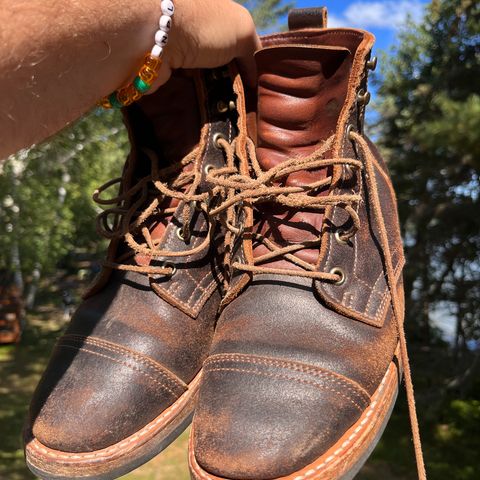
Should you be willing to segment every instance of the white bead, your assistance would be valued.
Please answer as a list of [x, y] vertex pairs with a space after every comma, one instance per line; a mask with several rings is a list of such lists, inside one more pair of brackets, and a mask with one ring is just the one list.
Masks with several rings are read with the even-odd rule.
[[155, 58], [159, 58], [161, 57], [163, 53], [163, 49], [162, 47], [158, 45], [154, 45], [154, 46], [151, 51], [151, 56]]
[[156, 44], [162, 47], [163, 47], [167, 44], [168, 40], [168, 35], [166, 32], [159, 30], [158, 30], [155, 35], [155, 40]]
[[161, 8], [163, 15], [166, 15], [171, 17], [174, 13], [174, 5], [172, 1], [170, 0], [162, 0], [161, 4]]
[[166, 15], [162, 15], [160, 18], [159, 23], [160, 29], [165, 32], [169, 32], [169, 31], [171, 27], [171, 23], [172, 21], [170, 16]]

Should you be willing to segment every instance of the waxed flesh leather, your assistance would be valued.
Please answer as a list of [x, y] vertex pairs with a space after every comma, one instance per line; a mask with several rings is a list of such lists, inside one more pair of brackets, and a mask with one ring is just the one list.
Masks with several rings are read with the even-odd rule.
[[[76, 312], [65, 334], [60, 339], [32, 400], [29, 418], [29, 427], [40, 442], [48, 447], [66, 452], [89, 452], [108, 447], [135, 433], [157, 417], [188, 389], [188, 385], [200, 370], [210, 348], [218, 308], [221, 298], [219, 288], [221, 275], [219, 243], [213, 241], [209, 248], [191, 256], [167, 259], [175, 264], [176, 272], [171, 276], [160, 278], [133, 271], [126, 272], [105, 268]], [[178, 71], [164, 88], [125, 110], [125, 118], [131, 142], [131, 151], [124, 169], [125, 190], [149, 173], [150, 161], [145, 151], [153, 152], [160, 168], [176, 163], [193, 149], [200, 140], [206, 142], [202, 158], [196, 168], [202, 169], [207, 162], [221, 167], [223, 155], [212, 143], [212, 135], [217, 131], [231, 139], [234, 131], [228, 114], [218, 112], [215, 106], [220, 99], [228, 102], [232, 98], [231, 81], [224, 71], [216, 83], [210, 71]], [[178, 206], [177, 211], [164, 220], [153, 222], [152, 239], [161, 238], [161, 248], [173, 251], [191, 248], [204, 240], [207, 228], [206, 213], [194, 210], [192, 217], [192, 234], [188, 245], [174, 234], [181, 224], [181, 202], [169, 199], [161, 208]], [[147, 259], [132, 255], [125, 261], [138, 266], [163, 263], [164, 258]], [[129, 251], [127, 246], [114, 240], [109, 247], [109, 258]], [[221, 233], [215, 230], [212, 235], [213, 240]], [[199, 189], [207, 188], [203, 181]]]
[[[398, 319], [394, 317], [391, 294], [385, 278], [385, 253], [379, 241], [379, 221], [373, 207], [372, 194], [364, 170], [342, 175], [332, 189], [318, 194], [358, 193], [362, 199], [357, 208], [361, 227], [349, 242], [339, 242], [333, 237], [337, 229], [351, 227], [341, 207], [336, 206], [320, 213], [263, 203], [253, 208], [253, 225], [245, 225], [245, 231], [259, 231], [280, 247], [322, 235], [321, 249], [296, 254], [323, 272], [340, 265], [345, 273], [345, 281], [341, 285], [304, 278], [263, 273], [247, 274], [236, 272], [217, 326], [211, 353], [204, 366], [204, 373], [194, 420], [192, 446], [196, 461], [205, 472], [227, 479], [262, 480], [292, 475], [320, 457], [359, 419], [393, 360], [398, 341]], [[363, 121], [363, 112], [356, 101], [358, 91], [366, 86], [366, 63], [374, 38], [366, 32], [344, 29], [310, 29], [271, 35], [263, 39], [264, 48], [256, 54], [259, 81], [257, 115], [256, 135], [257, 157], [264, 170], [290, 158], [308, 156], [333, 133], [339, 148], [338, 156], [366, 160], [346, 136], [347, 125], [352, 124], [356, 131]], [[385, 164], [374, 147], [368, 143], [375, 158], [374, 172], [397, 282], [395, 294], [402, 299], [401, 274], [403, 258], [394, 194]], [[336, 172], [320, 170], [313, 172], [299, 172], [288, 177], [286, 183], [305, 184]], [[253, 244], [253, 252], [240, 246], [234, 260], [251, 264], [252, 258], [265, 253], [265, 247]], [[263, 263], [264, 267], [299, 269], [284, 259]], [[327, 107], [332, 100], [335, 108]]]

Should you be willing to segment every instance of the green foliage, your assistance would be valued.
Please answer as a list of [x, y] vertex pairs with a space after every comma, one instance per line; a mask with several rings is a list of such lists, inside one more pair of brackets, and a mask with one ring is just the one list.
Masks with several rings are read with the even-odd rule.
[[[387, 159], [397, 193], [405, 243], [407, 264], [405, 269], [406, 323], [410, 339], [422, 343], [422, 349], [413, 349], [412, 360], [428, 475], [433, 480], [448, 478], [475, 480], [480, 470], [477, 447], [480, 437], [479, 371], [480, 337], [480, 143], [480, 4], [474, 0], [432, 0], [421, 24], [409, 24], [399, 36], [397, 45], [383, 62], [385, 66], [379, 86], [379, 141]], [[396, 471], [392, 478], [415, 478], [406, 410], [397, 409], [372, 461]], [[452, 325], [454, 346], [439, 341], [437, 331], [432, 325], [440, 319]]]
[[470, 340], [478, 340], [480, 333], [480, 264], [479, 260], [480, 242], [479, 192], [480, 186], [480, 4], [474, 0], [435, 0], [429, 5], [423, 24], [409, 26], [400, 36], [394, 55], [384, 62], [387, 66], [383, 73], [383, 82], [379, 88], [381, 121], [379, 125], [381, 143], [387, 155], [398, 195], [400, 214], [405, 236], [407, 263], [405, 281], [407, 300], [408, 323], [413, 337], [429, 341], [432, 335], [431, 322], [433, 314], [448, 315], [457, 322], [457, 346], [465, 347]]
[[258, 30], [261, 31], [266, 29], [266, 28], [275, 26], [278, 22], [280, 18], [286, 15], [288, 11], [292, 6], [294, 2], [286, 2], [283, 0], [237, 0], [242, 4], [251, 12]]
[[96, 211], [91, 195], [97, 186], [113, 176], [119, 176], [126, 151], [126, 134], [120, 127], [119, 113], [96, 110], [62, 132], [49, 142], [12, 156], [1, 165], [0, 186], [0, 230], [5, 233], [0, 236], [0, 268], [14, 269], [12, 251], [17, 245], [22, 271], [28, 276], [36, 267], [48, 275], [64, 256], [78, 248], [88, 248], [95, 249], [96, 237], [93, 221]]

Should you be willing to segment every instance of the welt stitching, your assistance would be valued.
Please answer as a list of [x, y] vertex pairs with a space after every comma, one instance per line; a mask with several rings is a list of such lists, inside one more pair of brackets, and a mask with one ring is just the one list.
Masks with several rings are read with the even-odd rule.
[[[205, 296], [210, 295], [213, 290], [211, 290], [211, 285], [216, 283], [215, 279], [211, 282], [205, 287], [200, 287], [204, 292], [197, 301], [193, 304], [192, 308], [196, 308], [201, 302], [203, 300]], [[207, 268], [207, 271], [203, 277], [199, 280], [199, 284], [203, 283], [205, 279], [212, 276], [211, 270]]]
[[94, 345], [116, 353], [124, 354], [153, 369], [174, 385], [183, 389], [185, 389], [185, 385], [181, 380], [174, 377], [164, 370], [161, 366], [145, 356], [138, 353], [131, 352], [118, 345], [112, 345], [102, 340], [78, 336], [74, 336], [78, 339], [73, 341], [90, 343]]
[[[356, 237], [354, 239], [354, 263], [353, 274], [356, 279], [365, 285], [369, 288], [369, 286], [359, 278], [357, 274], [358, 256], [358, 243]], [[359, 195], [362, 196], [363, 190], [363, 176], [361, 172], [360, 174], [359, 189]], [[356, 208], [356, 212], [359, 216], [360, 205], [360, 202], [359, 202]]]
[[293, 381], [311, 386], [318, 389], [331, 391], [343, 397], [355, 406], [363, 413], [364, 408], [357, 404], [353, 399], [346, 395], [336, 390], [320, 384], [314, 382], [310, 382], [306, 380], [300, 379], [286, 375], [282, 375], [263, 372], [256, 370], [222, 367], [216, 367], [218, 368], [209, 369], [209, 371], [231, 371], [243, 373], [249, 373], [261, 376], [284, 379]]
[[204, 291], [204, 289], [191, 274], [188, 268], [186, 270], [185, 268], [184, 274], [191, 280], [194, 285], [194, 289], [198, 288]]
[[121, 364], [143, 375], [148, 378], [156, 384], [167, 391], [177, 399], [177, 395], [167, 386], [160, 382], [149, 374], [141, 370], [134, 367], [134, 366], [111, 357], [82, 347], [73, 346], [69, 345], [59, 345], [63, 348], [68, 348], [79, 351], [84, 351], [88, 353], [102, 357], [110, 360], [116, 363]]
[[[318, 480], [318, 472], [329, 462], [335, 457], [345, 460], [345, 455], [343, 453], [348, 445], [352, 443], [362, 429], [363, 426], [363, 431], [367, 430], [368, 426], [372, 424], [372, 420], [377, 416], [373, 414], [375, 409], [380, 410], [385, 405], [386, 401], [385, 399], [378, 399], [379, 395], [390, 385], [386, 385], [387, 376], [391, 370], [389, 367], [377, 391], [377, 398], [364, 412], [365, 416], [363, 420], [358, 420], [359, 424], [352, 434], [348, 438], [335, 452], [319, 465], [307, 471], [302, 475], [294, 478], [297, 480], [305, 480], [313, 476]], [[323, 473], [337, 467], [338, 465], [338, 460], [337, 462], [333, 462], [323, 470]], [[210, 480], [201, 469], [194, 472], [200, 475], [205, 480]], [[350, 452], [346, 456], [349, 457], [353, 454], [351, 449]], [[198, 468], [198, 464], [193, 466]]]
[[216, 287], [216, 281], [212, 281], [205, 290], [201, 297], [197, 300], [193, 307], [193, 308], [197, 308], [206, 297], [211, 295], [215, 289]]
[[31, 444], [32, 448], [36, 450], [40, 459], [42, 454], [51, 458], [82, 459], [102, 459], [110, 457], [120, 450], [128, 448], [135, 447], [141, 437], [146, 435], [164, 421], [173, 415], [185, 405], [185, 401], [182, 402], [187, 392], [180, 397], [169, 407], [165, 410], [152, 422], [124, 440], [109, 447], [103, 450], [95, 452], [70, 453], [50, 451], [35, 438]]
[[[169, 290], [167, 290], [161, 287], [157, 287], [163, 291], [164, 295], [171, 299], [172, 301], [176, 302], [181, 305], [186, 309], [188, 310], [190, 307], [190, 305], [184, 302], [178, 298]], [[176, 286], [177, 284], [176, 290], [177, 288], [177, 291], [180, 286], [180, 285], [177, 281]]]
[[[374, 319], [378, 318], [383, 308], [383, 304], [385, 300], [386, 296], [388, 292], [388, 287], [383, 289], [383, 293], [376, 290], [376, 286], [378, 282], [384, 275], [382, 270], [373, 287], [373, 289], [370, 293], [368, 301], [364, 313], [367, 314], [374, 293], [379, 295], [382, 300], [378, 307], [379, 309], [376, 314]], [[392, 257], [398, 253], [398, 247], [392, 252]], [[398, 264], [394, 271], [395, 276], [397, 272], [399, 263]]]
[[[379, 306], [379, 309], [376, 314], [375, 319], [378, 319], [384, 312], [388, 297], [391, 296], [390, 291], [387, 284], [387, 287], [384, 292], [382, 298], [382, 300]], [[399, 263], [395, 269], [394, 272], [395, 277], [400, 269], [401, 271], [401, 264]]]
[[[344, 451], [348, 445], [352, 443], [362, 429], [362, 425], [364, 432], [372, 422], [372, 421], [376, 416], [372, 414], [375, 408], [379, 409], [387, 402], [383, 399], [382, 406], [378, 404], [382, 401], [377, 398], [368, 408], [364, 413], [365, 417], [362, 421], [358, 420], [359, 425], [349, 437], [335, 452], [319, 465], [307, 471], [302, 475], [295, 477], [295, 480], [305, 480], [313, 475], [318, 479], [317, 472], [335, 457], [345, 460], [345, 456], [342, 456]], [[388, 369], [377, 391], [377, 397], [386, 389], [386, 385], [387, 376], [391, 370]], [[200, 468], [200, 470], [195, 470], [195, 473], [200, 476], [204, 480], [211, 480], [201, 469], [198, 464], [194, 463], [193, 468]], [[324, 472], [336, 467], [339, 464], [334, 462], [324, 470]], [[351, 456], [351, 451], [347, 456]]]
[[266, 359], [251, 359], [233, 354], [230, 356], [226, 356], [222, 358], [217, 357], [210, 359], [204, 364], [204, 368], [208, 368], [208, 364], [213, 363], [221, 363], [236, 360], [243, 363], [248, 363], [262, 365], [278, 366], [284, 368], [319, 377], [326, 377], [343, 386], [356, 395], [365, 395], [369, 401], [370, 397], [367, 392], [360, 388], [351, 381], [326, 370], [319, 371], [313, 367], [304, 367], [299, 365], [289, 364], [274, 360]]
[[[384, 277], [383, 270], [382, 270], [378, 276], [370, 292], [369, 296], [364, 312], [365, 315], [368, 315], [371, 302], [374, 295], [375, 294], [382, 295], [382, 292], [377, 291], [376, 288], [377, 284], [382, 277]], [[383, 292], [384, 296], [385, 292]]]
[[375, 320], [377, 320], [383, 315], [385, 308], [386, 307], [388, 298], [390, 297], [388, 288], [387, 288], [384, 293], [382, 299], [382, 300], [378, 308], [378, 310], [375, 316]]

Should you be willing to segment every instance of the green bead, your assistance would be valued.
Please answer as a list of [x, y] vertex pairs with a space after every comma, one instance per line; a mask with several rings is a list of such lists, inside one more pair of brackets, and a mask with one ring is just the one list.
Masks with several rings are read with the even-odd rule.
[[136, 90], [142, 94], [146, 93], [151, 87], [150, 85], [143, 80], [138, 76], [134, 78], [133, 84]]
[[122, 108], [123, 106], [118, 100], [116, 92], [113, 92], [108, 98], [112, 107], [117, 108]]

